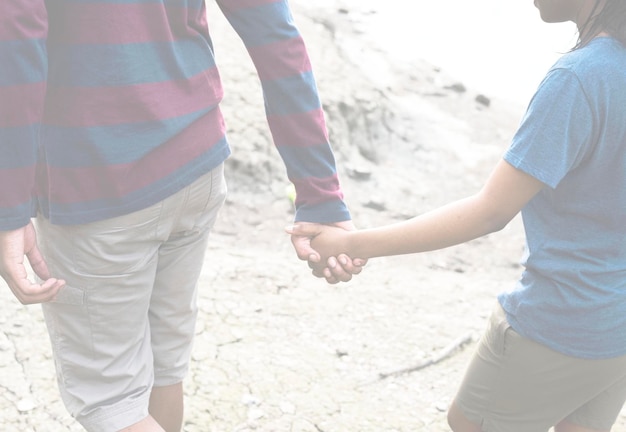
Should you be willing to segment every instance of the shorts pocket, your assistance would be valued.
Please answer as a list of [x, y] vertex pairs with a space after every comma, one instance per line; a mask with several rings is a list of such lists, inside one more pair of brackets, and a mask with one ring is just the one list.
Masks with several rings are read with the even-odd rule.
[[507, 350], [508, 343], [510, 340], [510, 336], [512, 331], [513, 331], [510, 325], [505, 316], [498, 324], [498, 326], [496, 330], [497, 334], [497, 347], [499, 355], [505, 355]]
[[157, 248], [157, 228], [161, 218], [162, 202], [151, 207], [126, 215], [83, 225], [68, 226], [65, 231], [69, 238], [73, 270], [77, 275], [90, 276], [114, 277], [132, 273], [146, 266], [147, 262], [151, 259]]
[[487, 330], [485, 334], [485, 346], [494, 356], [501, 357], [506, 353], [507, 341], [511, 332], [513, 331], [506, 318], [506, 315], [504, 311], [498, 303], [494, 309], [490, 318]]

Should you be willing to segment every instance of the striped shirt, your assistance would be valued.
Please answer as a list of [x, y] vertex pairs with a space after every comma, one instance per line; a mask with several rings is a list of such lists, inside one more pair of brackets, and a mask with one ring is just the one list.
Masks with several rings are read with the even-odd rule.
[[[57, 224], [85, 223], [129, 213], [161, 201], [223, 162], [230, 153], [219, 105], [223, 94], [207, 24], [205, 0], [2, 0], [0, 6], [0, 230], [22, 227], [38, 211]], [[263, 88], [267, 118], [274, 142], [287, 168], [288, 177], [296, 186], [296, 219], [317, 222], [332, 222], [350, 219], [339, 184], [322, 109], [306, 49], [292, 19], [287, 0], [218, 0], [219, 6], [244, 43], [256, 67]]]

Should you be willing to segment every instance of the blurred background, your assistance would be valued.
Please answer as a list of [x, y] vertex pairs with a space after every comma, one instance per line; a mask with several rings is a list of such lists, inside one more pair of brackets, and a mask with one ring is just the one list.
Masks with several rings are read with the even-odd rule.
[[[507, 99], [526, 103], [547, 70], [561, 54], [569, 50], [576, 43], [576, 29], [574, 23], [546, 24], [541, 20], [537, 9], [530, 0], [520, 1], [483, 0], [478, 2], [459, 0], [416, 1], [396, 0], [375, 1], [371, 0], [348, 0], [341, 3], [363, 10], [369, 8], [371, 12], [369, 25], [362, 30], [372, 35], [388, 50], [389, 54], [402, 61], [415, 57], [421, 58], [438, 66], [451, 75], [461, 78], [469, 87]], [[316, 0], [318, 4], [334, 5], [335, 0]]]

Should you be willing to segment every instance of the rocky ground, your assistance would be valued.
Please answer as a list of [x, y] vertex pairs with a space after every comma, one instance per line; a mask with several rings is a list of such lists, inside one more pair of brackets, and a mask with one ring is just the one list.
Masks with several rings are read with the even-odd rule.
[[[363, 274], [347, 284], [330, 286], [310, 276], [306, 265], [298, 261], [282, 228], [293, 218], [284, 171], [263, 119], [261, 92], [242, 45], [212, 6], [210, 21], [227, 93], [224, 106], [234, 153], [227, 166], [230, 195], [214, 232], [200, 283], [200, 314], [190, 375], [186, 383], [187, 412], [184, 432], [370, 432], [447, 431], [445, 412], [499, 291], [510, 288], [521, 270], [518, 263], [524, 244], [519, 219], [500, 232], [467, 244], [428, 254], [371, 260]], [[358, 227], [366, 227], [400, 220], [477, 191], [508, 143], [522, 112], [494, 95], [481, 95], [429, 64], [414, 59], [401, 64], [389, 62], [383, 46], [377, 46], [363, 30], [374, 10], [335, 2], [332, 7], [302, 0], [292, 1], [295, 17], [306, 39], [315, 68], [346, 197]], [[11, 432], [80, 431], [58, 399], [48, 341], [39, 307], [21, 307], [6, 288], [0, 291], [0, 430]], [[613, 431], [626, 432], [626, 417], [622, 416]]]

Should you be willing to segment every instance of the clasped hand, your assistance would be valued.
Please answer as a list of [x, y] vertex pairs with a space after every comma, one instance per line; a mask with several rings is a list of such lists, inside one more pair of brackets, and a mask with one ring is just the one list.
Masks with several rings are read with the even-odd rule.
[[299, 222], [295, 225], [286, 228], [286, 232], [291, 235], [291, 240], [299, 258], [308, 262], [314, 276], [321, 278], [325, 278], [328, 283], [333, 284], [350, 281], [352, 276], [360, 273], [368, 260], [357, 258], [352, 258], [347, 253], [342, 253], [341, 246], [332, 242], [333, 237], [339, 238], [344, 232], [355, 230], [354, 224], [350, 220], [326, 225], [317, 223]]

